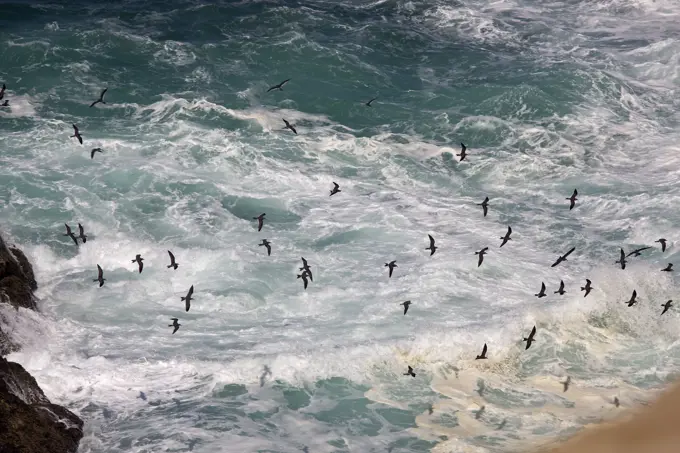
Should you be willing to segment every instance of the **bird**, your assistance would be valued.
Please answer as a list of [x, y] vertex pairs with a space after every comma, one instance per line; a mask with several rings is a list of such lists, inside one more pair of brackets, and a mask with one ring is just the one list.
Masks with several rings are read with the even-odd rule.
[[467, 147], [462, 143], [461, 144], [461, 150], [460, 154], [456, 154], [456, 156], [460, 156], [460, 158], [459, 162], [464, 160], [467, 155], [466, 152]]
[[341, 189], [339, 189], [339, 185], [335, 182], [333, 182], [334, 187], [332, 188], [334, 189], [330, 190], [330, 195], [328, 196], [331, 196], [339, 192], [341, 192]]
[[103, 98], [104, 98], [104, 95], [108, 89], [109, 88], [105, 88], [101, 93], [98, 99], [91, 103], [90, 108], [97, 104], [98, 103], [106, 103]]
[[269, 92], [277, 89], [281, 91], [283, 86], [284, 85], [292, 79], [289, 78], [278, 84], [271, 87], [266, 91]]
[[178, 330], [181, 325], [181, 324], [178, 323], [178, 318], [170, 318], [173, 322], [173, 324], [167, 326], [170, 327], [174, 327], [174, 329], [172, 333], [173, 334]]
[[64, 236], [68, 236], [73, 240], [76, 245], [78, 245], [77, 239], [73, 232], [68, 224], [65, 224], [66, 228], [66, 232], [64, 235]]
[[534, 326], [528, 338], [524, 338], [523, 341], [527, 342], [527, 344], [525, 350], [528, 350], [534, 340], [534, 337], [536, 333], [536, 326]]
[[539, 298], [545, 297], [546, 295], [545, 293], [546, 287], [544, 283], [545, 282], [542, 282], [540, 292], [534, 295], [537, 296]]
[[5, 100], [2, 104], [1, 106], [5, 107], [9, 106], [9, 100]]
[[393, 271], [394, 268], [397, 267], [396, 260], [394, 260], [388, 263], [385, 263], [385, 267], [388, 267], [389, 269], [389, 278], [391, 278]]
[[105, 278], [103, 278], [103, 271], [99, 264], [97, 264], [98, 271], [98, 275], [97, 279], [93, 279], [93, 282], [99, 282], [99, 287], [102, 287], [104, 284]]
[[185, 301], [185, 306], [187, 313], [189, 310], [191, 305], [192, 295], [194, 291], [194, 286], [192, 285], [189, 290], [186, 296], [185, 297], [181, 297], [181, 301]]
[[412, 367], [410, 366], [408, 366], [408, 370], [407, 373], [402, 374], [405, 375], [409, 375], [415, 378], [416, 376]]
[[79, 234], [79, 238], [84, 242], [82, 243], [86, 243], [87, 239], [87, 237], [84, 231], [84, 230], [83, 226], [79, 223], [78, 222]]
[[626, 302], [628, 305], [628, 307], [631, 307], [637, 303], [636, 297], [637, 297], [636, 289], [635, 291], [634, 289], [630, 300]]
[[661, 305], [664, 308], [661, 314], [662, 315], [668, 311], [672, 306], [672, 300], [668, 300], [666, 303]]
[[618, 398], [619, 397], [614, 397], [613, 404], [618, 408], [620, 406], [620, 402]]
[[655, 241], [655, 243], [657, 242], [661, 244], [662, 248], [662, 252], [665, 252], [666, 248], [666, 239], [662, 238], [658, 239], [660, 240]]
[[313, 277], [312, 272], [310, 268], [312, 266], [309, 266], [306, 259], [303, 258], [305, 257], [301, 257], [301, 259], [303, 263], [303, 266], [298, 270], [302, 270], [306, 271], [311, 281], [313, 282]]
[[373, 98], [364, 104], [367, 105], [365, 106], [371, 107], [371, 103], [377, 99], [377, 96]]
[[304, 272], [301, 273], [303, 274], [297, 275], [297, 278], [302, 278], [305, 290], [307, 289], [308, 283], [307, 277], [308, 275], [306, 271]]
[[6, 86], [3, 82], [2, 88], [0, 90], [0, 99], [1, 101], [4, 97], [5, 92], [6, 88]]
[[477, 355], [475, 360], [483, 359], [487, 359], [487, 344], [485, 343], [483, 347], [481, 355]]
[[174, 254], [170, 251], [168, 249], [168, 253], [171, 261], [170, 265], [167, 266], [167, 268], [174, 268], [175, 271], [179, 265], [176, 263]]
[[625, 253], [623, 249], [624, 248], [620, 248], [620, 260], [614, 262], [616, 263], [620, 263], [622, 271], [623, 270], [624, 270], [626, 266]]
[[628, 257], [632, 255], [635, 257], [639, 256], [642, 254], [639, 252], [652, 248], [650, 247], [644, 247], [634, 250], [627, 255]]
[[668, 263], [667, 267], [661, 270], [662, 271], [668, 272], [672, 272], [673, 271], [672, 266], [673, 268], [673, 264], [672, 263]]
[[482, 203], [477, 203], [477, 205], [482, 206], [483, 210], [483, 214], [485, 218], [487, 216], [488, 208], [489, 197], [487, 196]]
[[73, 124], [74, 133], [75, 134], [69, 137], [71, 138], [76, 137], [82, 146], [83, 143], [83, 140], [78, 128], [77, 125]]
[[291, 130], [292, 131], [297, 135], [297, 132], [293, 124], [292, 126], [286, 119], [283, 119], [286, 128]]
[[433, 404], [429, 404], [428, 407], [428, 414], [431, 415], [433, 414], [434, 410], [433, 406], [431, 405]]
[[504, 237], [500, 237], [501, 240], [502, 238], [502, 242], [500, 246], [501, 247], [507, 243], [507, 241], [511, 240], [511, 239], [510, 235], [512, 234], [512, 230], [510, 226], [509, 226], [506, 234]]
[[560, 283], [559, 289], [553, 293], [562, 295], [566, 293], [565, 289], [564, 291], [564, 285], [565, 287], [563, 280], [561, 280]]
[[258, 232], [262, 230], [265, 215], [267, 214], [263, 213], [262, 214], [256, 217], [253, 217], [254, 220], [258, 220]]
[[403, 313], [405, 316], [408, 310], [410, 305], [411, 305], [411, 301], [409, 300], [406, 301], [400, 304], [404, 306], [404, 313]]
[[138, 264], [139, 273], [141, 273], [143, 269], [143, 262], [141, 262], [145, 259], [141, 258], [141, 255], [139, 254], [137, 254], [135, 258], [135, 259], [132, 260], [132, 264], [133, 263], [137, 262]]
[[267, 239], [263, 239], [262, 241], [263, 242], [257, 245], [261, 246], [265, 246], [267, 250], [269, 257], [271, 254], [271, 247], [270, 243]]
[[568, 389], [571, 382], [571, 379], [568, 375], [566, 379], [564, 382], [562, 382], [564, 390], [562, 391], [565, 392], [568, 390]]
[[574, 189], [572, 196], [565, 199], [570, 200], [570, 210], [573, 209], [577, 200], [577, 196], [578, 194], [577, 189]]
[[589, 294], [592, 289], [591, 282], [589, 279], [586, 279], [586, 285], [583, 287], [581, 287], [581, 291], [585, 291], [584, 299], [588, 294]]
[[485, 405], [482, 405], [478, 411], [477, 411], [475, 415], [475, 419], [479, 420], [483, 414], [485, 410]]
[[552, 264], [551, 267], [554, 267], [558, 265], [562, 262], [567, 260], [567, 258], [575, 249], [575, 247], [572, 247], [567, 253], [559, 257], [558, 258], [555, 263]]
[[479, 255], [478, 262], [478, 267], [482, 265], [483, 259], [484, 254], [487, 252], [488, 248], [489, 247], [484, 247], [484, 248], [477, 252], [474, 253], [478, 255]]
[[428, 235], [430, 242], [430, 246], [425, 250], [429, 250], [431, 251], [430, 256], [432, 256], [435, 252], [438, 247], [435, 246], [435, 241], [433, 237], [429, 234]]
[[91, 159], [93, 159], [96, 152], [103, 153], [103, 150], [100, 148], [93, 148], [91, 151]]
[[262, 375], [260, 377], [260, 387], [262, 387], [265, 385], [266, 379], [267, 377], [272, 375], [271, 369], [266, 365], [264, 365], [264, 367]]

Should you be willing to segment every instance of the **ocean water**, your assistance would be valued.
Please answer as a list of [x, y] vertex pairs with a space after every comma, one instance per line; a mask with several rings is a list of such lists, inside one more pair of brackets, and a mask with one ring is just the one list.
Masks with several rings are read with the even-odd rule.
[[[38, 276], [42, 314], [0, 307], [0, 321], [25, 347], [9, 358], [25, 365], [53, 401], [67, 406], [86, 421], [80, 452], [526, 452], [531, 446], [613, 417], [650, 398], [680, 370], [679, 320], [675, 308], [661, 317], [661, 304], [677, 295], [674, 274], [659, 271], [679, 257], [675, 239], [680, 237], [680, 97], [680, 3], [673, 0], [227, 1], [17, 2], [0, 3], [0, 77], [11, 105], [0, 109], [0, 228], [30, 256]], [[615, 263], [620, 249], [653, 246], [621, 270]], [[90, 238], [77, 248], [64, 234], [64, 222], [76, 229], [80, 221]], [[301, 256], [308, 260], [315, 275], [306, 292], [297, 276]], [[180, 299], [192, 284], [196, 290], [190, 312]], [[536, 342], [525, 352], [522, 340], [536, 324]], [[105, 270], [106, 286], [94, 284], [97, 263]], [[568, 261], [552, 269], [552, 261], [574, 246]], [[586, 299], [579, 290], [588, 277], [595, 288]], [[282, 117], [297, 125], [298, 136], [283, 130]], [[436, 237], [438, 251], [429, 257], [427, 233]], [[571, 212], [566, 199], [576, 187], [580, 198]], [[131, 261], [139, 252], [146, 259], [142, 274]], [[168, 269], [167, 249], [174, 252], [180, 268]], [[107, 103], [88, 108], [105, 86]], [[73, 140], [71, 123], [78, 124], [85, 144]], [[399, 264], [390, 280], [383, 263], [393, 260]], [[508, 226], [513, 228], [512, 242], [498, 248]], [[261, 233], [252, 217], [264, 212], [267, 218]], [[490, 247], [481, 268], [473, 252]], [[173, 316], [183, 325], [175, 335], [167, 326]], [[461, 141], [469, 148], [465, 162], [457, 159]], [[271, 258], [258, 243], [265, 238], [272, 242]], [[486, 342], [490, 359], [474, 361]], [[290, 77], [282, 92], [265, 90]], [[477, 205], [490, 196], [488, 217]], [[635, 288], [640, 304], [625, 306]], [[572, 387], [565, 393], [560, 383], [569, 375]], [[542, 281], [549, 297], [535, 298]], [[333, 180], [343, 191], [329, 198]], [[665, 253], [653, 241], [668, 238]], [[406, 317], [399, 303], [413, 301]], [[568, 293], [555, 294], [561, 279]], [[403, 375], [410, 364], [417, 377]], [[95, 146], [105, 151], [89, 159]]]

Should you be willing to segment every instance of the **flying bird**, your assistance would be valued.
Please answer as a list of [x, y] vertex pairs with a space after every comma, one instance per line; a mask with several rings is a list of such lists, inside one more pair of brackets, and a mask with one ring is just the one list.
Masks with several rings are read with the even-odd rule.
[[484, 254], [487, 253], [488, 247], [484, 247], [484, 248], [474, 254], [479, 255], [478, 260], [478, 267], [482, 265]]
[[385, 267], [388, 267], [389, 269], [389, 278], [391, 278], [393, 271], [394, 268], [397, 267], [396, 260], [394, 260], [388, 263], [385, 263]]
[[671, 272], [673, 271], [672, 266], [673, 268], [673, 264], [672, 263], [668, 263], [667, 267], [661, 270], [667, 272]]
[[415, 378], [416, 376], [412, 367], [410, 366], [408, 366], [408, 370], [407, 373], [402, 374], [405, 375], [409, 375]]
[[585, 291], [584, 299], [588, 294], [589, 294], [592, 289], [591, 282], [589, 279], [586, 279], [586, 285], [583, 287], [581, 287], [581, 291]]
[[562, 382], [564, 390], [562, 391], [565, 392], [568, 390], [568, 389], [571, 382], [571, 379], [568, 375], [566, 379], [564, 382]]
[[487, 344], [485, 343], [483, 347], [483, 349], [481, 355], [477, 355], [475, 360], [483, 359], [487, 359]]
[[613, 404], [618, 408], [620, 406], [620, 402], [618, 398], [619, 397], [614, 397]]
[[297, 132], [293, 124], [292, 126], [286, 119], [283, 119], [283, 120], [285, 124], [285, 128], [289, 129], [295, 133], [297, 136]]
[[572, 247], [567, 253], [559, 257], [558, 258], [555, 263], [552, 264], [551, 267], [555, 267], [561, 263], [561, 262], [566, 261], [568, 256], [575, 250], [575, 247]]
[[181, 325], [181, 324], [178, 323], [178, 318], [170, 318], [173, 322], [173, 324], [167, 326], [170, 327], [174, 327], [174, 329], [172, 333], [173, 334], [178, 330]]
[[283, 85], [284, 85], [292, 79], [287, 79], [282, 82], [269, 88], [267, 91], [268, 92], [272, 91], [273, 90], [278, 90], [282, 91], [282, 89]]
[[132, 260], [132, 264], [133, 263], [137, 262], [138, 264], [139, 273], [141, 273], [143, 269], [143, 259], [140, 254], [137, 254], [135, 258], [135, 259]]
[[91, 151], [91, 159], [93, 159], [96, 152], [103, 153], [103, 150], [100, 148], [93, 148]]
[[425, 250], [429, 250], [431, 251], [430, 256], [432, 256], [435, 252], [438, 247], [435, 246], [435, 242], [434, 238], [430, 235], [428, 233], [428, 235], [430, 242], [430, 246]]
[[339, 185], [335, 182], [333, 182], [334, 187], [332, 188], [334, 189], [330, 190], [330, 195], [328, 196], [331, 196], [339, 192], [341, 192], [341, 189], [339, 189]]
[[68, 236], [73, 240], [76, 245], [78, 245], [77, 239], [73, 232], [68, 224], [65, 224], [66, 228], [66, 232], [64, 235], [64, 236]]
[[570, 210], [574, 208], [578, 193], [576, 188], [571, 196], [565, 199], [570, 200]]
[[512, 230], [510, 226], [509, 226], [506, 234], [504, 237], [500, 237], [501, 240], [502, 238], [502, 242], [500, 246], [501, 247], [507, 243], [511, 239], [510, 235], [512, 234]]
[[626, 262], [625, 258], [626, 258], [623, 248], [620, 248], [620, 258], [617, 262], [616, 260], [615, 263], [620, 263], [622, 271], [623, 270], [624, 270], [626, 266]]
[[661, 305], [664, 308], [661, 315], [662, 315], [668, 311], [672, 306], [672, 300], [668, 300], [666, 303]]
[[303, 270], [307, 273], [309, 277], [311, 282], [313, 282], [313, 277], [311, 269], [311, 266], [309, 266], [306, 259], [303, 258], [305, 257], [301, 257], [302, 263], [303, 261], [303, 266], [299, 268], [299, 270]]
[[263, 242], [257, 245], [261, 246], [265, 246], [267, 250], [269, 257], [271, 254], [271, 247], [270, 243], [267, 239], [263, 239], [262, 241]]
[[101, 93], [98, 99], [91, 103], [90, 108], [97, 104], [97, 103], [101, 103], [105, 104], [106, 103], [103, 98], [108, 88], [105, 88]]
[[2, 105], [0, 106], [5, 107], [9, 106], [9, 100], [5, 100], [2, 104]]
[[306, 271], [304, 272], [301, 273], [303, 274], [297, 275], [297, 278], [302, 278], [305, 290], [307, 289], [308, 283], [307, 277], [308, 275]]
[[403, 313], [405, 316], [408, 310], [410, 305], [411, 305], [411, 301], [409, 300], [406, 301], [400, 304], [404, 306], [404, 313]]
[[467, 148], [462, 142], [461, 145], [461, 150], [460, 154], [457, 154], [455, 155], [460, 157], [460, 158], [459, 162], [463, 161], [467, 155], [466, 152]]
[[73, 124], [74, 133], [75, 134], [69, 137], [71, 138], [76, 137], [81, 145], [83, 144], [83, 140], [78, 128], [77, 125]]
[[487, 196], [482, 203], [477, 203], [477, 205], [482, 206], [483, 210], [484, 217], [486, 217], [487, 216], [488, 208], [489, 197]]
[[540, 292], [534, 295], [537, 296], [539, 298], [545, 297], [546, 295], [545, 293], [546, 287], [544, 283], [545, 282], [542, 282]]
[[636, 299], [637, 295], [636, 290], [633, 290], [633, 292], [630, 300], [626, 302], [628, 305], [628, 307], [632, 307], [634, 305], [638, 302]]
[[87, 239], [87, 237], [84, 231], [84, 230], [83, 226], [79, 223], [78, 222], [79, 232], [79, 238], [84, 242], [82, 243], [86, 243]]
[[652, 248], [650, 247], [644, 247], [634, 250], [627, 255], [627, 257], [630, 257], [632, 255], [635, 257], [639, 256], [642, 254], [639, 252]]
[[171, 268], [171, 266], [175, 270], [177, 269], [178, 265], [176, 262], [174, 254], [170, 251], [168, 249], [168, 253], [171, 261], [170, 265], [167, 266], [167, 268]]
[[377, 96], [373, 98], [364, 104], [367, 105], [365, 106], [371, 107], [371, 103], [377, 99]]
[[553, 293], [558, 294], [562, 295], [566, 293], [566, 292], [564, 289], [565, 286], [563, 280], [561, 280], [560, 283], [559, 289]]
[[525, 350], [528, 350], [534, 340], [534, 337], [536, 333], [536, 326], [534, 326], [528, 338], [524, 338], [523, 341], [527, 342], [527, 344]]
[[654, 242], [656, 243], [657, 242], [661, 244], [662, 248], [662, 252], [665, 252], [666, 248], [666, 239], [662, 238]]
[[185, 297], [181, 297], [181, 301], [185, 301], [185, 307], [187, 312], [189, 311], [191, 304], [192, 297], [194, 290], [194, 286], [192, 285], [189, 290], [186, 296]]
[[98, 277], [97, 279], [93, 279], [93, 282], [99, 282], [99, 287], [102, 287], [104, 284], [105, 278], [103, 278], [103, 271], [99, 264], [97, 264], [98, 272]]
[[256, 217], [253, 217], [254, 220], [258, 220], [258, 232], [262, 230], [265, 215], [267, 214], [263, 213], [262, 214]]

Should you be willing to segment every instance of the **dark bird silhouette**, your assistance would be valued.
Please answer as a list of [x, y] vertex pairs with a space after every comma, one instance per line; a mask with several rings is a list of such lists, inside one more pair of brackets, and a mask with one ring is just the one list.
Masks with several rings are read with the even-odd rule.
[[618, 408], [620, 406], [620, 402], [618, 398], [619, 397], [614, 397], [613, 404]]
[[289, 129], [295, 133], [297, 136], [297, 132], [293, 124], [292, 126], [286, 119], [283, 119], [283, 120], [285, 124], [285, 128]]
[[304, 272], [301, 273], [303, 274], [297, 275], [297, 278], [302, 278], [305, 290], [307, 289], [308, 283], [307, 277], [308, 275], [306, 271]]
[[661, 315], [665, 314], [672, 306], [672, 300], [668, 300], [666, 303], [661, 305], [661, 306], [665, 308], [663, 310], [661, 314]]
[[261, 246], [265, 246], [267, 250], [269, 257], [271, 254], [271, 247], [270, 243], [267, 239], [263, 239], [262, 241], [263, 242], [257, 245]]
[[564, 382], [562, 382], [564, 390], [562, 391], [565, 392], [568, 390], [568, 389], [571, 382], [571, 379], [568, 375], [566, 379]]
[[560, 283], [559, 289], [553, 293], [562, 295], [566, 293], [565, 289], [564, 291], [564, 285], [565, 287], [563, 280], [561, 280]]
[[488, 208], [489, 197], [487, 196], [482, 203], [477, 203], [477, 205], [482, 206], [483, 210], [483, 214], [485, 218], [487, 216]]
[[620, 251], [620, 259], [617, 261], [614, 262], [618, 264], [620, 263], [622, 271], [623, 270], [624, 270], [626, 266], [626, 257], [623, 248], [621, 248]]
[[178, 318], [170, 318], [173, 322], [173, 324], [167, 326], [170, 327], [174, 327], [174, 329], [172, 333], [173, 334], [178, 330], [181, 325], [181, 324], [178, 323]]
[[262, 387], [265, 385], [266, 379], [267, 377], [272, 375], [271, 369], [266, 365], [264, 365], [263, 372], [261, 376], [260, 377], [260, 387]]
[[253, 217], [254, 220], [258, 220], [258, 232], [261, 231], [266, 213], [262, 213], [262, 214], [256, 217]]
[[635, 291], [634, 289], [630, 300], [626, 302], [628, 305], [628, 307], [631, 307], [637, 303], [636, 297], [637, 297], [636, 289]]
[[103, 150], [100, 148], [93, 148], [91, 151], [91, 159], [93, 159], [96, 152], [103, 153]]
[[460, 157], [460, 158], [459, 162], [463, 161], [467, 155], [466, 152], [467, 148], [462, 142], [461, 145], [461, 150], [460, 154], [457, 154], [455, 155]]
[[534, 295], [537, 296], [539, 298], [545, 297], [546, 295], [545, 293], [546, 287], [544, 283], [545, 282], [542, 282], [540, 292]]
[[408, 310], [410, 305], [411, 305], [411, 301], [409, 300], [406, 301], [400, 304], [404, 306], [404, 313], [403, 313], [405, 316]]
[[302, 257], [301, 256], [302, 263], [303, 261], [303, 266], [299, 268], [299, 270], [303, 270], [307, 273], [309, 277], [311, 282], [313, 282], [313, 277], [311, 269], [311, 266], [309, 266], [307, 260]]
[[662, 248], [662, 252], [665, 252], [666, 248], [666, 239], [662, 238], [654, 242], [656, 243], [660, 243]]
[[668, 263], [667, 267], [661, 270], [662, 271], [668, 272], [672, 272], [673, 271], [672, 266], [673, 268], [673, 264], [672, 263]]
[[432, 256], [435, 252], [438, 247], [435, 246], [435, 242], [434, 238], [430, 235], [428, 233], [428, 235], [430, 242], [430, 246], [425, 250], [429, 250], [431, 251], [430, 256]]
[[171, 268], [172, 267], [175, 271], [178, 267], [178, 263], [177, 265], [174, 254], [170, 251], [168, 249], [168, 253], [171, 261], [170, 265], [167, 266], [167, 268]]
[[73, 124], [74, 133], [75, 134], [69, 137], [71, 138], [76, 137], [81, 145], [83, 144], [83, 140], [78, 128], [77, 125]]
[[137, 254], [135, 258], [135, 259], [132, 260], [132, 264], [133, 263], [137, 262], [138, 264], [139, 273], [141, 273], [143, 269], [143, 259], [140, 254]]
[[5, 107], [9, 106], [9, 100], [5, 100], [2, 104], [1, 106]]
[[90, 108], [97, 104], [98, 103], [106, 103], [103, 98], [108, 88], [105, 88], [101, 93], [98, 99], [91, 103]]
[[187, 312], [189, 311], [191, 304], [192, 297], [194, 290], [194, 286], [192, 285], [189, 290], [186, 296], [185, 297], [181, 297], [181, 301], [185, 301], [185, 308]]
[[0, 90], [0, 99], [1, 101], [4, 97], [6, 88], [6, 86], [3, 82], [2, 88]]
[[433, 404], [429, 404], [428, 407], [428, 414], [431, 415], [433, 414], [434, 410], [433, 406], [431, 405]]
[[77, 239], [73, 232], [68, 224], [65, 224], [66, 228], [66, 232], [67, 231], [63, 236], [68, 236], [73, 240], [76, 245], [78, 245]]
[[552, 264], [551, 267], [555, 267], [564, 261], [567, 261], [567, 257], [575, 250], [575, 247], [572, 247], [568, 252], [561, 256], [559, 256], [555, 263]]
[[502, 242], [500, 246], [501, 247], [507, 243], [511, 239], [510, 235], [512, 234], [512, 230], [510, 226], [509, 226], [505, 236], [499, 238], [502, 239]]
[[99, 264], [97, 264], [98, 271], [98, 275], [97, 279], [93, 279], [93, 282], [99, 282], [99, 287], [101, 287], [103, 286], [106, 279], [104, 278], [103, 277], [103, 271]]
[[84, 231], [84, 230], [83, 226], [79, 223], [78, 222], [79, 234], [79, 238], [84, 242], [82, 243], [86, 243], [87, 239], [87, 237]]
[[485, 343], [483, 347], [483, 349], [481, 355], [477, 355], [475, 360], [483, 359], [487, 359], [487, 344]]
[[373, 98], [364, 104], [367, 105], [365, 106], [371, 107], [371, 103], [377, 99], [377, 97], [375, 97]]
[[485, 405], [482, 405], [478, 411], [476, 412], [475, 417], [476, 420], [479, 420], [483, 414], [485, 410]]
[[484, 247], [484, 248], [474, 254], [479, 255], [478, 260], [478, 267], [482, 265], [484, 254], [487, 253], [488, 247]]
[[273, 90], [278, 90], [282, 91], [282, 89], [283, 85], [284, 85], [292, 79], [287, 79], [282, 82], [276, 85], [270, 87], [267, 91], [268, 92], [272, 91]]
[[528, 338], [524, 338], [523, 341], [527, 342], [527, 344], [525, 350], [528, 350], [534, 340], [534, 337], [536, 333], [536, 326], [534, 326]]
[[635, 257], [639, 256], [642, 254], [639, 252], [652, 248], [650, 247], [644, 247], [634, 250], [627, 255], [627, 257], [630, 257], [632, 255]]
[[571, 196], [565, 199], [570, 200], [570, 210], [574, 208], [578, 193], [576, 188]]
[[398, 267], [395, 260], [392, 261], [388, 263], [385, 263], [385, 267], [388, 267], [389, 269], [389, 278], [391, 278], [393, 271], [394, 268]]
[[410, 366], [408, 366], [408, 370], [407, 373], [402, 374], [405, 375], [409, 375], [415, 378], [416, 376], [412, 367]]
[[584, 299], [588, 294], [589, 294], [592, 289], [591, 282], [589, 279], [586, 279], [586, 285], [583, 287], [581, 287], [581, 291], [585, 291]]
[[334, 189], [330, 190], [330, 195], [328, 196], [331, 196], [339, 192], [341, 192], [341, 189], [339, 189], [339, 185], [335, 182], [333, 182], [334, 187], [332, 188]]

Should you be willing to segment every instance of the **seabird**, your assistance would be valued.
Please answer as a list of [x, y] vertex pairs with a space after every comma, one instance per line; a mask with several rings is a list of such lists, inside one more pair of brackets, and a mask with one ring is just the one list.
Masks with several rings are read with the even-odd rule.
[[652, 248], [650, 247], [644, 247], [634, 250], [627, 255], [629, 258], [632, 254], [635, 257], [639, 256], [642, 254], [639, 252]]
[[662, 252], [665, 252], [666, 248], [666, 239], [662, 238], [654, 242], [656, 243], [660, 243], [662, 247]]
[[303, 274], [297, 275], [297, 278], [302, 278], [305, 290], [307, 289], [308, 283], [307, 277], [308, 275], [306, 271], [304, 272], [301, 273]]
[[572, 247], [567, 253], [559, 257], [558, 258], [556, 262], [551, 265], [551, 267], [555, 267], [561, 263], [561, 262], [566, 261], [568, 256], [575, 250], [575, 247]]
[[487, 344], [485, 343], [483, 347], [483, 349], [481, 355], [477, 355], [475, 360], [483, 359], [487, 359]]
[[528, 350], [534, 340], [534, 337], [536, 333], [536, 326], [534, 326], [528, 338], [524, 338], [523, 341], [527, 342], [527, 344], [525, 350]]
[[574, 189], [572, 196], [565, 199], [570, 200], [570, 210], [574, 208], [578, 193], [576, 189]]
[[260, 377], [260, 387], [262, 387], [265, 385], [266, 379], [267, 377], [272, 375], [271, 369], [266, 365], [264, 365], [264, 367], [262, 375]]
[[429, 404], [428, 407], [428, 411], [429, 415], [432, 415], [434, 410], [433, 406], [431, 405], [433, 404]]
[[407, 312], [411, 303], [411, 301], [409, 300], [406, 301], [400, 304], [404, 306], [404, 313], [402, 314], [406, 315]]
[[507, 241], [511, 240], [510, 234], [511, 236], [512, 230], [510, 226], [509, 226], [506, 234], [504, 237], [500, 237], [501, 240], [502, 238], [502, 242], [500, 246], [501, 247], [507, 243]]
[[285, 124], [285, 128], [289, 129], [295, 133], [297, 136], [297, 132], [293, 124], [292, 126], [286, 119], [283, 119], [283, 120]]
[[565, 287], [563, 280], [561, 280], [560, 283], [559, 289], [553, 293], [562, 295], [566, 293], [565, 289], [564, 291], [564, 285]]
[[672, 265], [672, 263], [668, 263], [667, 267], [661, 270], [667, 272], [672, 272], [673, 263]]
[[672, 306], [672, 300], [668, 300], [666, 303], [661, 305], [663, 308], [664, 306], [664, 310], [663, 310], [661, 315], [662, 315], [668, 311]]
[[620, 406], [620, 402], [618, 398], [619, 397], [614, 397], [613, 404], [618, 408]]
[[328, 196], [331, 196], [339, 192], [341, 192], [341, 189], [339, 189], [339, 185], [335, 182], [333, 182], [334, 187], [332, 188], [334, 189], [330, 190], [330, 195]]
[[0, 90], [0, 99], [1, 101], [4, 97], [5, 92], [6, 88], [6, 86], [3, 82], [2, 88]]
[[301, 258], [303, 265], [299, 270], [303, 270], [307, 273], [309, 277], [311, 282], [313, 282], [313, 277], [311, 269], [307, 262], [307, 260], [302, 257]]
[[429, 234], [428, 235], [430, 242], [430, 246], [425, 250], [429, 250], [431, 251], [430, 256], [432, 256], [435, 252], [438, 247], [435, 246], [435, 241], [433, 237]]
[[620, 250], [620, 260], [614, 262], [616, 263], [620, 263], [622, 271], [626, 266], [625, 253], [622, 247]]
[[78, 245], [77, 239], [73, 232], [68, 224], [65, 224], [67, 233], [63, 235], [66, 236], [68, 236], [73, 240], [76, 245]]
[[637, 303], [636, 297], [637, 297], [636, 289], [635, 291], [634, 289], [630, 300], [626, 302], [628, 305], [628, 307], [632, 307], [633, 305]]
[[84, 230], [83, 226], [79, 223], [78, 222], [79, 232], [79, 238], [84, 242], [82, 243], [86, 243], [87, 237], [84, 231]]
[[269, 88], [267, 91], [268, 92], [278, 89], [278, 90], [282, 91], [282, 89], [283, 85], [290, 81], [292, 79], [287, 79], [282, 82]]
[[537, 296], [539, 298], [545, 297], [546, 295], [545, 293], [546, 287], [544, 283], [545, 282], [542, 282], [540, 292], [534, 295]]
[[104, 285], [104, 281], [107, 280], [103, 278], [103, 271], [99, 264], [97, 264], [98, 272], [98, 277], [97, 279], [93, 279], [93, 282], [99, 282], [99, 287], [101, 287]]
[[2, 105], [4, 107], [10, 106], [9, 105], [9, 100], [5, 100]]
[[178, 330], [181, 325], [181, 324], [178, 323], [178, 318], [170, 318], [173, 322], [173, 324], [167, 326], [170, 327], [174, 327], [174, 329], [172, 333], [173, 334]]
[[488, 248], [489, 247], [484, 247], [484, 248], [474, 254], [479, 255], [478, 262], [478, 267], [482, 265], [483, 259], [484, 254], [487, 252]]
[[185, 297], [181, 297], [181, 301], [186, 301], [185, 306], [187, 313], [189, 310], [191, 305], [192, 295], [194, 291], [194, 286], [192, 285], [189, 290], [186, 296]]
[[389, 277], [391, 278], [393, 271], [394, 268], [397, 267], [396, 260], [394, 260], [388, 263], [385, 263], [385, 267], [389, 267]]
[[467, 154], [466, 153], [466, 147], [462, 142], [461, 145], [461, 150], [460, 154], [456, 154], [456, 156], [460, 156], [460, 158], [459, 162], [464, 160]]
[[100, 148], [93, 148], [91, 151], [91, 158], [92, 160], [96, 152], [103, 153], [103, 150]]
[[592, 288], [591, 283], [592, 282], [588, 279], [586, 279], [586, 285], [583, 287], [581, 287], [581, 291], [585, 291], [584, 299], [588, 294], [589, 294]]
[[141, 255], [139, 254], [137, 254], [135, 258], [135, 259], [132, 260], [132, 264], [133, 263], [137, 262], [138, 264], [139, 273], [141, 273], [143, 269], [143, 262], [141, 262], [145, 259], [141, 258]]
[[104, 95], [108, 89], [109, 88], [105, 88], [101, 93], [98, 99], [91, 103], [90, 108], [97, 104], [98, 103], [106, 103], [103, 98], [104, 98]]
[[564, 382], [562, 382], [564, 388], [563, 392], [565, 392], [568, 390], [571, 380], [571, 379], [568, 375], [566, 379]]
[[488, 210], [488, 205], [489, 197], [487, 196], [482, 203], [478, 203], [476, 204], [482, 206], [483, 210], [484, 217], [486, 217]]
[[371, 103], [377, 99], [377, 96], [373, 98], [364, 104], [367, 105], [365, 106], [371, 107]]
[[267, 250], [269, 257], [271, 254], [271, 247], [270, 243], [267, 239], [263, 239], [262, 241], [263, 242], [257, 245], [260, 246], [265, 246]]
[[263, 213], [262, 214], [256, 217], [253, 217], [254, 220], [258, 220], [258, 232], [262, 230], [265, 215], [267, 214]]
[[76, 137], [82, 146], [83, 141], [82, 137], [77, 126], [78, 125], [73, 124], [74, 133], [75, 134], [69, 137], [71, 138]]
[[410, 366], [408, 366], [408, 370], [407, 373], [402, 374], [405, 375], [409, 375], [415, 378], [416, 376], [412, 367]]
[[178, 264], [176, 263], [174, 254], [170, 251], [168, 249], [168, 253], [171, 261], [170, 265], [167, 266], [167, 268], [173, 268], [176, 270], [178, 266]]
[[147, 399], [147, 398], [144, 392], [142, 391], [141, 390], [137, 398], [139, 398], [143, 400], [144, 401], [148, 400]]

